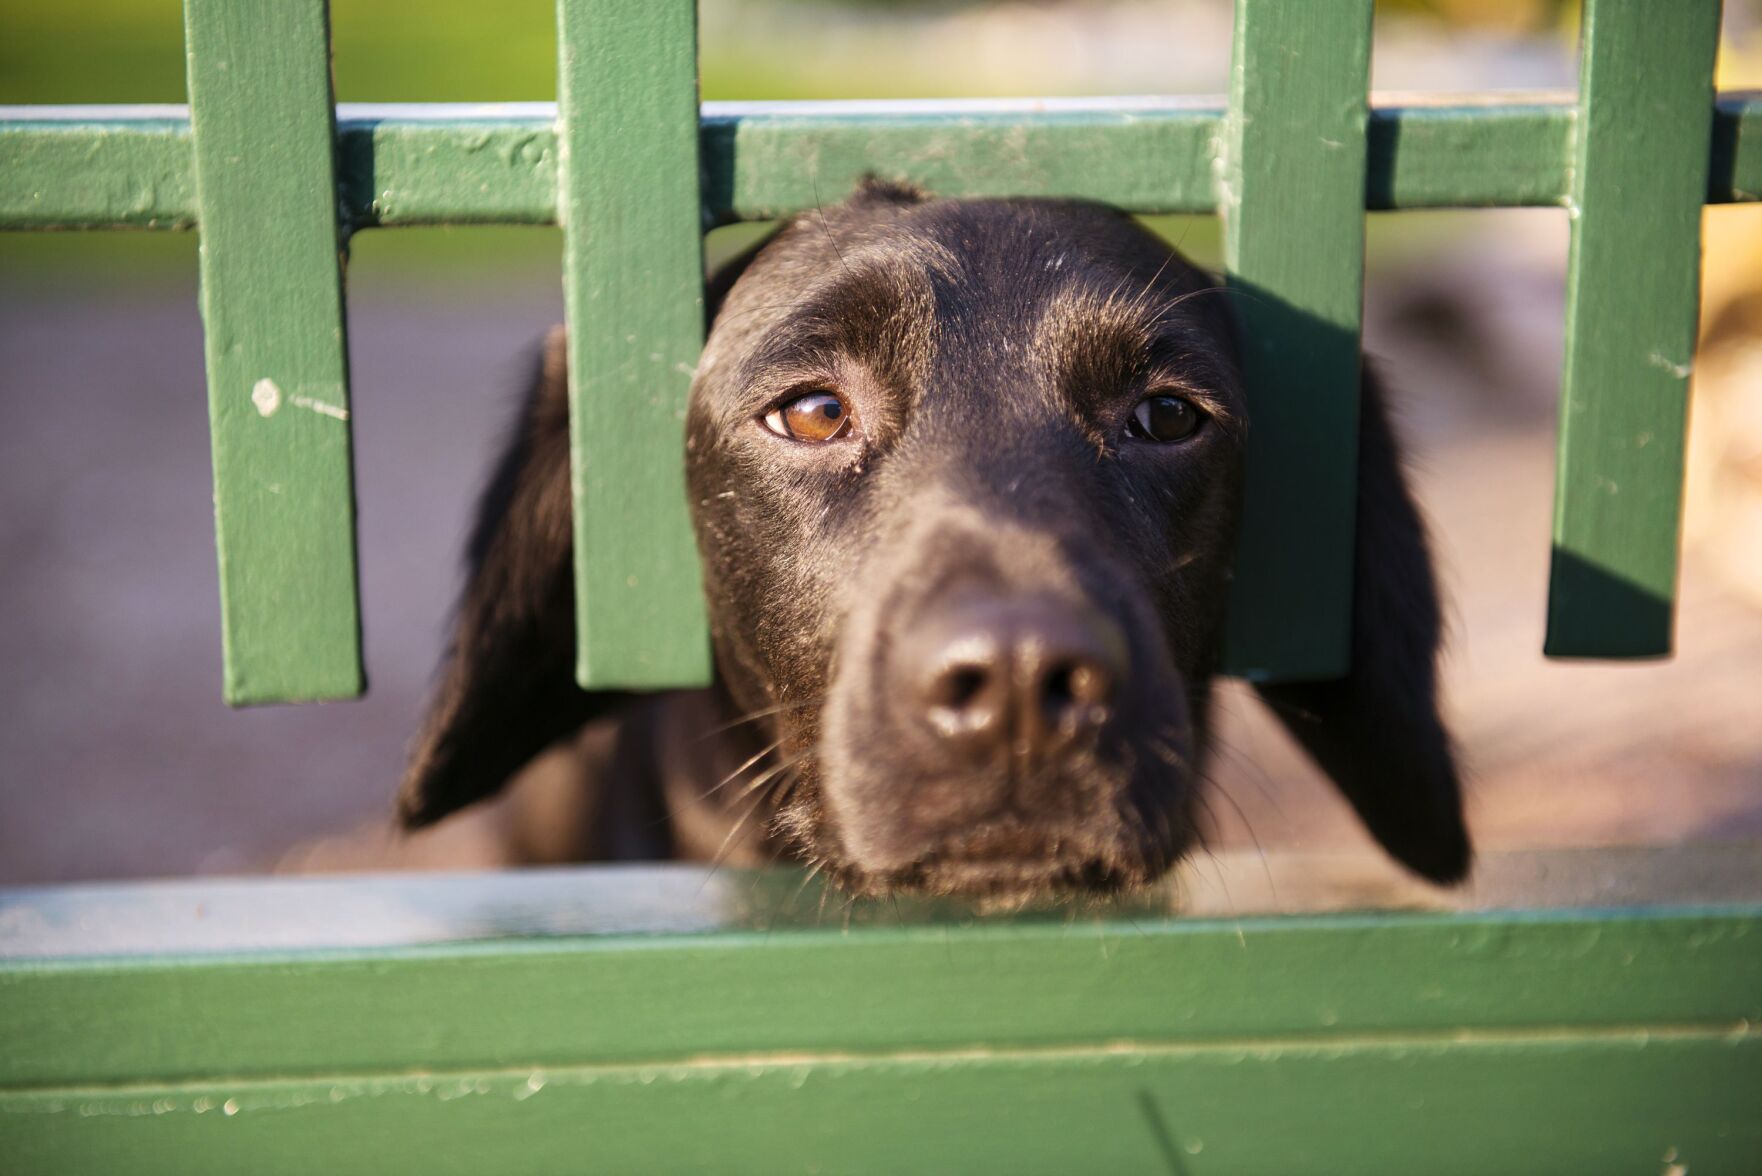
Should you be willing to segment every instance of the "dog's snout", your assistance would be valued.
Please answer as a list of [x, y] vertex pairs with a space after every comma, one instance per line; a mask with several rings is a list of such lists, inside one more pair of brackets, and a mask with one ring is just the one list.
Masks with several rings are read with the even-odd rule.
[[901, 696], [914, 699], [924, 723], [949, 753], [972, 762], [1009, 761], [1029, 771], [1082, 744], [1106, 722], [1127, 673], [1125, 640], [1116, 625], [1093, 610], [1049, 597], [968, 599], [933, 611], [901, 647], [897, 670], [907, 678]]

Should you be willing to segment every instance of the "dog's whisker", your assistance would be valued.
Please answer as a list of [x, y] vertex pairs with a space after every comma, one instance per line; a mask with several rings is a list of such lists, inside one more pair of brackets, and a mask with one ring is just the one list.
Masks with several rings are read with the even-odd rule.
[[815, 203], [815, 209], [821, 230], [847, 276], [851, 276], [851, 270], [834, 235], [830, 230], [820, 198], [817, 183], [817, 173], [811, 173], [810, 177]]
[[781, 737], [764, 747], [741, 764], [718, 783], [700, 795], [706, 798], [718, 792], [738, 778], [767, 756], [779, 749], [784, 741]]
[[831, 887], [823, 887], [821, 891], [816, 913], [816, 926], [823, 925], [826, 905], [831, 891]]
[[816, 861], [810, 865], [801, 883], [791, 896], [788, 906], [792, 908], [794, 903], [798, 901], [807, 888], [820, 873], [824, 867], [824, 862]]
[[1246, 774], [1241, 777], [1253, 786], [1281, 819], [1285, 817], [1283, 806], [1271, 777], [1259, 763], [1240, 748], [1214, 732], [1211, 737], [1212, 744], [1234, 764], [1246, 769]]
[[814, 699], [783, 703], [753, 711], [710, 728], [697, 738], [700, 742], [743, 725], [755, 722], [761, 719], [801, 709], [818, 706], [821, 700]]
[[1204, 811], [1207, 824], [1201, 828], [1207, 828], [1214, 833], [1219, 832], [1220, 824], [1216, 812], [1213, 808], [1206, 794], [1206, 788], [1195, 791], [1195, 801]]
[[811, 753], [805, 751], [775, 767], [758, 779], [748, 784], [736, 797], [734, 803], [750, 799], [745, 810], [728, 831], [711, 860], [708, 876], [712, 876], [720, 869], [734, 845], [736, 837], [749, 826], [755, 816], [768, 807], [774, 807], [775, 798], [765, 785], [781, 778], [787, 780], [793, 776], [792, 770], [809, 758]]
[[780, 763], [754, 779], [746, 783], [737, 795], [737, 799], [743, 799], [777, 779], [781, 775], [797, 765], [807, 754], [803, 753], [793, 759]]
[[1234, 901], [1225, 872], [1217, 855], [1208, 846], [1205, 850], [1205, 856], [1211, 867], [1212, 873], [1225, 900], [1225, 905], [1235, 926], [1239, 943], [1245, 947], [1245, 937], [1240, 922], [1240, 913]]
[[733, 847], [737, 836], [746, 828], [753, 818], [763, 807], [764, 795], [755, 795], [744, 813], [738, 818], [728, 831], [711, 860], [709, 870], [710, 875], [714, 875], [724, 863], [728, 854]]
[[1321, 723], [1321, 716], [1309, 709], [1283, 699], [1272, 697], [1262, 691], [1256, 691], [1255, 696], [1261, 703], [1276, 713], [1286, 717], [1308, 723]]
[[1171, 250], [1165, 256], [1163, 260], [1153, 275], [1130, 304], [1130, 309], [1137, 310], [1147, 304], [1157, 284], [1176, 258], [1176, 253]]
[[1277, 889], [1270, 870], [1266, 852], [1245, 812], [1231, 794], [1219, 784], [1208, 780], [1208, 785], [1231, 806], [1237, 815], [1255, 848], [1258, 860], [1275, 902], [1278, 901]]

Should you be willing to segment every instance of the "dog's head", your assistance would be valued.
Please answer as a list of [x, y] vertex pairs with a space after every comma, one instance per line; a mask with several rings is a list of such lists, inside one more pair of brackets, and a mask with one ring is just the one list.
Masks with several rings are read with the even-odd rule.
[[[712, 293], [719, 306], [691, 395], [687, 463], [722, 692], [775, 741], [773, 783], [758, 796], [776, 833], [855, 891], [923, 890], [1008, 897], [1059, 890], [1111, 890], [1159, 876], [1194, 840], [1211, 679], [1217, 666], [1250, 406], [1236, 370], [1227, 302], [1207, 276], [1120, 212], [1071, 201], [933, 201], [901, 189], [871, 184], [843, 206], [802, 216], [730, 269]], [[1468, 862], [1454, 768], [1434, 697], [1437, 606], [1419, 521], [1405, 492], [1374, 388], [1366, 387], [1353, 674], [1343, 681], [1263, 690], [1394, 855], [1428, 878], [1457, 878]], [[525, 495], [544, 444], [531, 422], [502, 474], [505, 501], [482, 529], [454, 670], [406, 786], [405, 815], [419, 824], [489, 790], [537, 748], [523, 727], [498, 754], [494, 694], [532, 692], [533, 675], [563, 675], [542, 696], [565, 699], [569, 640], [566, 543], [541, 584], [495, 565], [534, 561], [533, 544], [557, 545], [555, 490]], [[552, 738], [585, 713], [582, 702], [556, 702]], [[533, 597], [526, 623], [507, 625], [508, 593]]]

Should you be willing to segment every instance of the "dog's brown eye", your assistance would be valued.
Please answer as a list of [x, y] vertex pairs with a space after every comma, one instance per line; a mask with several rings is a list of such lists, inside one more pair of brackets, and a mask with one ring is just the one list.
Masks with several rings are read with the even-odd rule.
[[768, 429], [777, 435], [804, 442], [819, 443], [834, 440], [847, 432], [850, 426], [850, 413], [844, 402], [834, 392], [816, 391], [798, 397], [779, 406], [765, 415], [763, 422]]
[[1160, 443], [1171, 443], [1187, 439], [1196, 433], [1203, 422], [1204, 415], [1188, 398], [1169, 395], [1153, 395], [1142, 400], [1135, 407], [1127, 430], [1134, 436]]

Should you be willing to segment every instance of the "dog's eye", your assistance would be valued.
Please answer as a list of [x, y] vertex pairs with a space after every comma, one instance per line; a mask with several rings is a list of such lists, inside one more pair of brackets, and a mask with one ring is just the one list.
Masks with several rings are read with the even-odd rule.
[[1127, 428], [1130, 434], [1139, 438], [1160, 443], [1178, 442], [1194, 435], [1203, 423], [1204, 413], [1185, 397], [1170, 395], [1153, 395], [1141, 400], [1135, 407]]
[[807, 393], [780, 405], [764, 416], [763, 423], [774, 434], [794, 440], [811, 443], [829, 442], [845, 434], [850, 429], [850, 414], [847, 405], [834, 393], [821, 390]]

